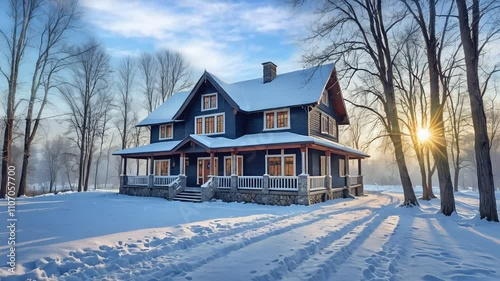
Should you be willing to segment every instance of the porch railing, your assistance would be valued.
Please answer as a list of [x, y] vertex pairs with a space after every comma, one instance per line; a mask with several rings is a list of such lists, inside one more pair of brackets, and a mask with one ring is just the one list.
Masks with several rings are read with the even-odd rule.
[[298, 177], [296, 176], [270, 176], [269, 179], [269, 189], [272, 190], [298, 190]]
[[311, 191], [325, 189], [326, 187], [326, 176], [310, 176], [308, 177], [309, 183], [309, 187]]
[[127, 184], [129, 185], [144, 186], [148, 186], [149, 178], [148, 176], [127, 176]]
[[153, 182], [155, 187], [156, 186], [167, 186], [171, 184], [173, 182], [179, 177], [177, 176], [155, 176]]
[[363, 176], [361, 175], [357, 175], [359, 176], [350, 176], [349, 181], [350, 179], [350, 184], [353, 185], [359, 184], [363, 184]]
[[220, 188], [231, 188], [231, 177], [229, 176], [214, 176], [214, 177], [217, 181], [217, 187]]
[[263, 177], [261, 176], [239, 176], [238, 179], [238, 188], [243, 189], [262, 189], [263, 187]]

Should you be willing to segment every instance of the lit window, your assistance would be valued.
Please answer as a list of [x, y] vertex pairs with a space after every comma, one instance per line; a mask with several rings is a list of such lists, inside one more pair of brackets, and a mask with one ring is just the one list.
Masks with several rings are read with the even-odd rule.
[[195, 133], [198, 134], [217, 134], [224, 133], [225, 131], [224, 121], [225, 115], [223, 114], [218, 114], [214, 115], [200, 116], [195, 118], [196, 122], [195, 123]]
[[173, 137], [173, 125], [171, 124], [167, 124], [169, 125], [162, 125], [159, 127], [160, 133], [159, 138], [162, 139], [172, 139]]
[[328, 117], [324, 115], [322, 115], [321, 118], [321, 133], [326, 134], [328, 134]]
[[[243, 176], [243, 156], [241, 155], [237, 155], [236, 158], [237, 158], [236, 169], [236, 175], [239, 176]], [[224, 156], [225, 163], [224, 174], [225, 176], [229, 176], [232, 174], [231, 169], [232, 169], [231, 162], [231, 156], [226, 156], [225, 158]]]
[[345, 160], [343, 159], [339, 159], [339, 176], [342, 177], [346, 175], [345, 168]]
[[289, 109], [287, 109], [283, 110], [269, 111], [264, 113], [265, 118], [264, 119], [265, 124], [264, 125], [265, 130], [282, 129], [287, 129], [290, 127], [289, 114]]
[[155, 160], [155, 170], [154, 172], [155, 176], [169, 176], [170, 174], [170, 160]]
[[214, 94], [210, 94], [202, 95], [202, 110], [206, 110], [217, 109], [217, 93], [212, 93]]
[[267, 173], [271, 176], [295, 176], [295, 155], [268, 155], [266, 163]]

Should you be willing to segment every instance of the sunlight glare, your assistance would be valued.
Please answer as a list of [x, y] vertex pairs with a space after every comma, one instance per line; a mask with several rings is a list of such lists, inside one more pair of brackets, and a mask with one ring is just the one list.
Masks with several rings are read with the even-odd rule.
[[420, 142], [424, 142], [430, 139], [431, 136], [428, 128], [419, 128], [417, 132], [417, 136]]

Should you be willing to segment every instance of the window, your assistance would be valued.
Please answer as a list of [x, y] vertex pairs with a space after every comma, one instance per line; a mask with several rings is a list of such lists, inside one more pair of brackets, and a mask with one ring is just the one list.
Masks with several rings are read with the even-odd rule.
[[[237, 155], [236, 158], [237, 159], [236, 164], [236, 175], [239, 176], [243, 176], [243, 156], [241, 155]], [[224, 174], [225, 176], [229, 176], [232, 174], [231, 169], [231, 156], [228, 156], [224, 157]]]
[[224, 125], [225, 121], [225, 117], [224, 113], [220, 114], [201, 116], [195, 117], [195, 133], [198, 134], [220, 134], [225, 132], [225, 127]]
[[266, 155], [266, 173], [272, 176], [295, 176], [295, 155]]
[[264, 113], [265, 118], [264, 119], [265, 124], [264, 125], [264, 130], [285, 129], [290, 129], [289, 109], [283, 109], [285, 110], [268, 111]]
[[326, 158], [325, 156], [320, 156], [320, 174], [321, 176], [325, 176], [327, 175], [327, 171]]
[[339, 159], [339, 175], [340, 177], [344, 177], [346, 175], [345, 166], [345, 159]]
[[169, 176], [170, 174], [170, 160], [155, 160], [154, 171], [154, 175], [157, 176]]
[[321, 133], [324, 134], [328, 134], [328, 117], [324, 115], [322, 115], [321, 118]]
[[202, 95], [202, 111], [208, 110], [217, 109], [217, 93], [214, 93], [210, 94]]
[[159, 137], [159, 139], [172, 139], [173, 137], [173, 125], [171, 124], [167, 124], [169, 125], [161, 125], [159, 128], [160, 132]]
[[325, 89], [322, 94], [321, 99], [321, 103], [322, 103], [328, 106], [329, 104], [328, 93], [329, 92]]
[[328, 132], [330, 136], [336, 137], [336, 124], [335, 119], [331, 118], [329, 118], [329, 124], [328, 128], [329, 128]]

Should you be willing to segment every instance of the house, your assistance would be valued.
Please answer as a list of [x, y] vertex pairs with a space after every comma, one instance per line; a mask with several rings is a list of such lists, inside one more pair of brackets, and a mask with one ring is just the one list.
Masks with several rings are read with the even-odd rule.
[[[339, 144], [339, 126], [348, 125], [349, 120], [334, 66], [330, 64], [282, 74], [277, 74], [277, 65], [267, 61], [263, 66], [263, 77], [234, 83], [226, 83], [213, 74], [205, 71], [192, 90], [175, 94], [136, 126], [148, 126], [150, 130], [150, 145], [125, 149], [112, 154], [122, 156], [124, 166], [120, 186], [120, 193], [132, 195], [164, 197], [170, 200], [195, 201], [205, 201], [214, 198], [229, 202], [234, 201], [281, 205], [300, 204], [307, 205], [335, 198], [363, 195], [363, 178], [361, 174], [361, 160], [370, 156], [365, 153]], [[145, 175], [126, 175], [127, 159], [145, 159], [148, 163]], [[357, 166], [358, 175], [351, 175], [349, 171], [350, 163]]]

